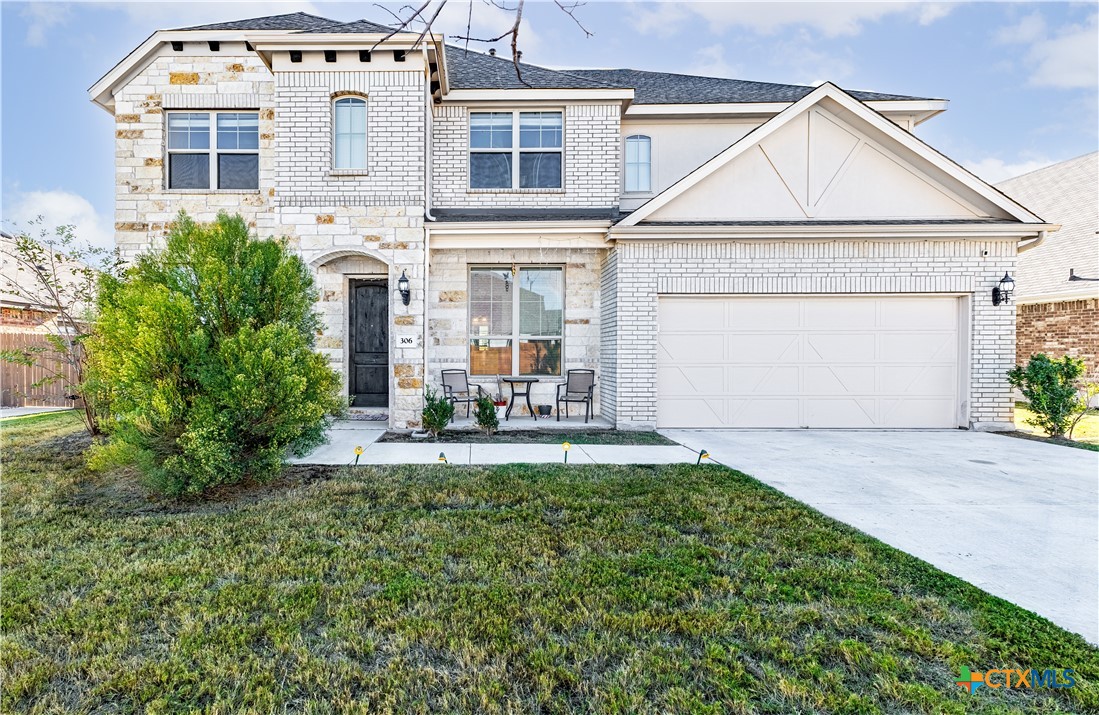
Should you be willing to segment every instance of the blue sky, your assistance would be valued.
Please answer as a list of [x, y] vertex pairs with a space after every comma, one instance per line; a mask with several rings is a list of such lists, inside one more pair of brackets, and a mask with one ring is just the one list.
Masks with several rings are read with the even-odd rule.
[[[589, 38], [553, 3], [528, 0], [520, 42], [525, 61], [555, 67], [627, 67], [812, 85], [828, 79], [843, 87], [950, 99], [950, 110], [919, 127], [918, 136], [992, 182], [1096, 150], [1099, 140], [1097, 101], [1099, 38], [1096, 3], [854, 3], [712, 2], [700, 3], [588, 2], [575, 15], [595, 35]], [[53, 223], [75, 223], [82, 238], [109, 245], [113, 221], [113, 118], [89, 102], [86, 89], [154, 30], [300, 10], [343, 21], [365, 17], [387, 24], [392, 18], [370, 2], [62, 2], [2, 3], [2, 206], [5, 221], [22, 221], [42, 213]], [[481, 0], [473, 0], [474, 35], [498, 34], [511, 25], [511, 15]], [[449, 34], [465, 30], [468, 0], [450, 0], [438, 27]]]

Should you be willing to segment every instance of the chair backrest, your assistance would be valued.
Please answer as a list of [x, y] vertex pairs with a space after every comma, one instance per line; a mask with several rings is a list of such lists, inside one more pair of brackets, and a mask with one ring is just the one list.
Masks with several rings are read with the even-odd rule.
[[469, 391], [467, 374], [465, 370], [457, 369], [445, 369], [441, 371], [442, 375], [442, 383], [444, 387], [444, 392], [451, 392], [464, 393]]
[[586, 393], [594, 386], [594, 370], [588, 369], [572, 369], [567, 372], [566, 393]]

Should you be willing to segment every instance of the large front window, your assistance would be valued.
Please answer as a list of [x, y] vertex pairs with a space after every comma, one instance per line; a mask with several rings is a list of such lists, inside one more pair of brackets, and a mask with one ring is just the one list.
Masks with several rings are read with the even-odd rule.
[[469, 185], [471, 189], [558, 189], [562, 187], [563, 118], [561, 112], [536, 111], [532, 112], [474, 112], [470, 114], [469, 137]]
[[[258, 114], [254, 112], [172, 112], [167, 115], [168, 139], [168, 189], [209, 190], [212, 186], [221, 189], [258, 189]], [[212, 132], [216, 141], [211, 141]]]
[[469, 315], [470, 375], [502, 375], [555, 376], [561, 374], [564, 319], [563, 270], [558, 267], [476, 268], [470, 270]]

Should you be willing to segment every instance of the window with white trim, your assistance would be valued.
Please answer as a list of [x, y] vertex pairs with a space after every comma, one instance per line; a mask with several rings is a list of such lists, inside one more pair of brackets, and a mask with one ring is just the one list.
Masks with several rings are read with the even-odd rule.
[[333, 107], [333, 169], [366, 169], [366, 144], [367, 130], [366, 101], [359, 97], [343, 97], [335, 100]]
[[534, 111], [530, 112], [470, 112], [469, 133], [469, 188], [474, 189], [560, 189], [562, 185], [563, 139], [563, 113], [558, 111]]
[[564, 273], [562, 267], [527, 266], [515, 268], [470, 268], [469, 325], [470, 375], [484, 375], [558, 376], [562, 374], [564, 307]]
[[[168, 154], [167, 183], [169, 189], [209, 190], [212, 186], [218, 189], [258, 189], [258, 151], [259, 147], [258, 112], [168, 112], [167, 117], [168, 138], [167, 145]], [[212, 131], [215, 135], [211, 142]]]
[[651, 192], [651, 137], [644, 135], [631, 135], [625, 139], [625, 174], [624, 187], [626, 192]]

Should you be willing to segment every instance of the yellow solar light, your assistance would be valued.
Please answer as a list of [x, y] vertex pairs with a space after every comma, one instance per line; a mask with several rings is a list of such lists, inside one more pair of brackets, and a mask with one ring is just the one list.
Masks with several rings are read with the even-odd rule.
[[568, 442], [562, 442], [562, 446], [564, 453], [564, 463], [567, 464], [568, 458], [568, 453], [571, 448], [571, 444]]
[[699, 455], [696, 464], [700, 464], [702, 459], [710, 459], [710, 453], [704, 449], [699, 451]]
[[364, 450], [362, 446], [356, 446], [354, 449], [355, 459], [354, 463], [356, 467], [360, 457], [363, 453]]
[[448, 465], [448, 461], [444, 452], [440, 452], [438, 457], [438, 461], [443, 463]]

